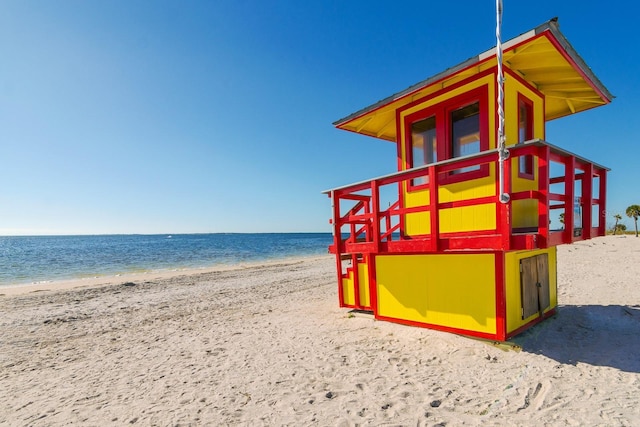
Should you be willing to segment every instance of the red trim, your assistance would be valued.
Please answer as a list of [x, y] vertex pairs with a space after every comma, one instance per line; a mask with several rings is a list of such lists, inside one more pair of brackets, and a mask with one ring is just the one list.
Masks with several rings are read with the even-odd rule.
[[507, 67], [504, 67], [503, 69], [505, 73], [509, 75], [509, 77], [513, 78], [533, 92], [541, 98], [544, 98], [544, 94], [537, 89], [537, 88], [533, 86], [527, 81], [517, 73]]
[[[511, 226], [512, 222], [511, 217], [511, 201], [506, 203], [502, 203], [498, 200], [496, 202], [496, 222], [497, 228], [501, 237], [501, 242], [498, 247], [503, 250], [509, 250], [510, 248], [512, 231]], [[511, 161], [506, 161], [503, 163], [504, 171], [504, 190], [507, 194], [511, 194]], [[498, 187], [497, 196], [497, 200], [500, 196], [499, 191], [499, 177], [496, 177], [496, 186]]]
[[[403, 161], [402, 154], [402, 148], [401, 134], [402, 122], [400, 119], [400, 114], [397, 109], [395, 113], [396, 117], [396, 130], [397, 164], [397, 170], [400, 171], [406, 169], [406, 166]], [[397, 181], [398, 193], [398, 200], [399, 208], [402, 209], [405, 207], [404, 198], [404, 181]], [[405, 230], [405, 220], [404, 215], [401, 215], [399, 219], [400, 230]]]
[[400, 119], [400, 114], [398, 110], [395, 111], [396, 121], [396, 148], [397, 156], [397, 170], [400, 171], [406, 169], [406, 162], [403, 161], [401, 139], [402, 122]]
[[[337, 125], [336, 128], [358, 133], [352, 130], [346, 129], [343, 127], [352, 122], [386, 107], [391, 104], [412, 96], [430, 86], [436, 85], [457, 75], [462, 74], [469, 69], [479, 67], [483, 64], [491, 60], [495, 60], [495, 55], [490, 55], [480, 61], [475, 62], [459, 70], [454, 73], [445, 75], [440, 79], [419, 87], [411, 91], [396, 99], [394, 99], [371, 110], [366, 111], [359, 115]], [[608, 105], [611, 101], [605, 94], [601, 92], [593, 82], [571, 58], [553, 35], [550, 30], [547, 30], [512, 46], [505, 50], [505, 53], [516, 49], [525, 44], [532, 42], [541, 37], [546, 37], [560, 53], [572, 66], [605, 102]], [[469, 77], [457, 84], [461, 84], [482, 77], [488, 70]], [[448, 90], [457, 86], [455, 84], [442, 90]], [[374, 135], [370, 135], [365, 133], [360, 134], [369, 136], [380, 139]], [[434, 94], [430, 94], [429, 96], [434, 96]], [[505, 66], [505, 70], [509, 69]], [[490, 69], [492, 73], [494, 69]]]
[[[488, 75], [494, 74], [497, 67], [493, 67], [475, 75], [471, 76], [453, 84], [426, 95], [400, 107], [397, 110], [397, 121], [400, 118], [402, 113], [407, 110], [424, 103], [430, 99], [436, 98], [447, 93], [476, 81]], [[468, 92], [458, 95], [459, 96], [467, 95], [475, 90], [479, 89], [484, 86], [480, 86]], [[443, 103], [456, 98], [456, 97], [443, 101]]]
[[353, 275], [354, 300], [354, 303], [357, 308], [361, 308], [360, 297], [360, 283], [359, 276], [358, 259], [358, 255], [354, 252], [352, 255], [352, 265], [347, 271], [351, 271]]
[[414, 326], [462, 335], [493, 340], [499, 340], [497, 334], [488, 333], [456, 328], [439, 325], [408, 320], [384, 316], [380, 316], [376, 314], [374, 317], [377, 320], [381, 320], [410, 326]]
[[612, 101], [602, 92], [599, 89], [592, 81], [583, 71], [579, 65], [575, 62], [549, 30], [547, 30], [541, 34], [546, 36], [547, 38], [561, 54], [581, 76], [592, 88], [605, 102], [607, 104]]
[[496, 200], [495, 196], [490, 196], [486, 197], [483, 197], [471, 199], [462, 200], [450, 202], [444, 202], [437, 205], [438, 210], [462, 207], [473, 206], [487, 204], [495, 204]]
[[377, 295], [377, 289], [376, 266], [375, 267], [376, 259], [376, 254], [370, 254], [368, 258], [368, 263], [369, 287], [370, 305], [370, 309], [374, 312], [374, 316], [378, 312]]
[[[465, 72], [466, 70], [477, 67], [481, 64], [495, 58], [495, 56], [489, 56], [483, 60], [468, 66], [454, 73], [444, 76], [440, 79], [415, 89], [415, 90], [405, 94], [399, 98], [394, 99], [387, 103], [379, 106], [374, 109], [366, 111], [359, 115], [337, 125], [335, 127], [339, 129], [350, 131], [355, 133], [359, 133], [349, 129], [345, 129], [344, 126], [352, 122], [386, 107], [391, 104], [399, 101], [408, 97], [413, 97], [414, 94], [423, 90], [428, 87], [436, 85], [457, 75]], [[493, 73], [494, 69], [492, 68], [464, 79], [461, 81], [446, 87], [431, 94], [428, 94], [417, 100], [396, 109], [396, 112], [405, 110], [408, 106], [416, 103], [416, 101], [424, 100], [430, 97], [439, 96], [440, 94], [468, 83], [486, 75]], [[376, 136], [364, 133], [359, 134], [375, 137]]]
[[593, 182], [593, 164], [589, 163], [589, 164], [584, 165], [584, 173], [585, 177], [581, 181], [582, 187], [581, 185], [582, 219], [582, 239], [590, 239], [593, 222], [592, 216], [593, 206], [593, 196], [592, 192]]
[[436, 167], [432, 165], [429, 169], [429, 174], [430, 178], [429, 183], [430, 207], [430, 230], [432, 238], [431, 241], [431, 250], [435, 252], [439, 250], [438, 240], [439, 242], [439, 208], [438, 210], [439, 202], [439, 194], [437, 183]]
[[575, 194], [574, 184], [575, 182], [575, 156], [570, 156], [564, 160], [565, 170], [565, 182], [564, 205], [565, 209], [564, 214], [565, 228], [563, 232], [563, 243], [572, 243], [574, 240], [574, 215], [573, 206]]
[[549, 247], [549, 205], [550, 201], [549, 196], [549, 175], [550, 171], [549, 166], [549, 162], [550, 148], [547, 146], [539, 147], [538, 156], [538, 191], [540, 195], [538, 202], [538, 213], [539, 217], [538, 226], [538, 230], [543, 240], [540, 243], [542, 247]]
[[[417, 176], [445, 174], [451, 170], [486, 163], [496, 168], [496, 153], [482, 154], [472, 159], [453, 161], [438, 165], [429, 165], [425, 170], [404, 172], [332, 191], [335, 221], [333, 225], [335, 236], [341, 236], [340, 231], [344, 229], [351, 233], [346, 239], [336, 238], [330, 248], [332, 253], [341, 255], [381, 253], [433, 253], [446, 251], [473, 250], [487, 251], [544, 248], [604, 234], [604, 220], [598, 222], [598, 227], [590, 227], [596, 231], [587, 230], [575, 237], [571, 231], [551, 232], [549, 228], [549, 212], [555, 210], [565, 210], [568, 224], [572, 221], [574, 188], [578, 183], [582, 186], [583, 204], [587, 208], [598, 205], [598, 215], [603, 216], [606, 193], [606, 170], [593, 165], [592, 170], [589, 161], [578, 160], [573, 156], [544, 144], [531, 144], [511, 147], [513, 156], [530, 154], [538, 158], [539, 168], [537, 173], [539, 177], [538, 188], [511, 194], [513, 201], [518, 200], [535, 200], [538, 205], [538, 225], [529, 229], [512, 229], [511, 204], [499, 204], [496, 196], [440, 203], [437, 199], [441, 183], [436, 178], [429, 181], [430, 195], [420, 205], [410, 208], [402, 208], [405, 182]], [[445, 209], [491, 204], [496, 206], [496, 225], [495, 229], [475, 230], [467, 232], [441, 233], [438, 212]], [[407, 236], [404, 229], [406, 215], [418, 212], [434, 212], [430, 218], [431, 232], [421, 236]], [[381, 209], [379, 190], [384, 184], [399, 187], [398, 198], [389, 208]], [[566, 164], [566, 176], [555, 179], [548, 179], [550, 158], [561, 164]], [[590, 187], [594, 187], [593, 177], [600, 177], [600, 192], [603, 197], [588, 197], [595, 189], [589, 187], [588, 176], [592, 176]], [[505, 189], [511, 193], [511, 168], [514, 162], [505, 162]], [[351, 209], [342, 216], [339, 207], [342, 199], [358, 201]], [[549, 182], [560, 184], [565, 188], [559, 193], [550, 193]], [[586, 225], [589, 220], [587, 211], [584, 216]]]
[[606, 198], [607, 174], [607, 170], [600, 170], [599, 173], [600, 180], [599, 181], [599, 212], [600, 218], [599, 220], [598, 235], [603, 237], [606, 233], [605, 223], [606, 221]]

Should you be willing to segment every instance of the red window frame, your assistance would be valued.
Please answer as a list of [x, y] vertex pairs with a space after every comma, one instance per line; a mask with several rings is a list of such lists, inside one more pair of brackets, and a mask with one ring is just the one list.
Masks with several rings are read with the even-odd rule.
[[[520, 93], [518, 95], [518, 104], [517, 108], [518, 112], [518, 143], [520, 143], [533, 139], [534, 107], [533, 101]], [[523, 155], [518, 160], [518, 177], [531, 180], [535, 179], [534, 172], [534, 163], [532, 155]], [[522, 139], [520, 134], [521, 115], [522, 107], [524, 107], [526, 114], [526, 119], [524, 132], [524, 136]]]
[[[450, 118], [453, 111], [477, 102], [479, 106], [480, 144], [480, 152], [489, 150], [488, 95], [488, 85], [484, 85], [477, 88], [411, 114], [406, 115], [404, 119], [405, 139], [404, 143], [405, 151], [405, 169], [411, 168], [413, 164], [412, 134], [411, 129], [412, 124], [432, 116], [436, 116], [437, 157], [439, 161], [453, 158], [452, 124]], [[489, 176], [489, 164], [481, 164], [478, 169], [466, 172], [441, 174], [439, 178], [439, 184], [449, 184], [483, 178]], [[418, 185], [414, 185], [413, 180], [409, 182], [408, 190], [411, 191], [423, 189], [428, 187], [428, 183]]]

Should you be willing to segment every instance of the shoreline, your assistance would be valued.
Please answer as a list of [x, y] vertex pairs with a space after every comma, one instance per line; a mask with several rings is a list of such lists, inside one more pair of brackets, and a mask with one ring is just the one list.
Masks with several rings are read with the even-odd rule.
[[261, 260], [213, 265], [209, 266], [151, 270], [136, 272], [99, 275], [101, 276], [64, 279], [26, 283], [16, 283], [0, 285], [0, 298], [22, 295], [40, 292], [54, 292], [79, 288], [90, 288], [116, 285], [143, 280], [148, 281], [173, 279], [184, 276], [188, 277], [208, 273], [239, 270], [282, 264], [292, 264], [300, 262], [318, 260], [334, 256], [329, 254], [323, 255], [313, 255], [291, 256], [280, 258], [273, 258]]

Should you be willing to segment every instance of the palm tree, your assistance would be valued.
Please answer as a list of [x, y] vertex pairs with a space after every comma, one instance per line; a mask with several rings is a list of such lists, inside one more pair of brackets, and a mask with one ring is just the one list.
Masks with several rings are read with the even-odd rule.
[[635, 229], [635, 236], [638, 237], [638, 228], [637, 224], [638, 218], [640, 215], [640, 205], [632, 205], [626, 208], [626, 215], [629, 217], [634, 219]]
[[623, 217], [619, 214], [616, 214], [614, 215], [615, 223], [613, 230], [613, 234], [615, 235], [617, 230], [618, 230], [618, 223], [622, 218]]

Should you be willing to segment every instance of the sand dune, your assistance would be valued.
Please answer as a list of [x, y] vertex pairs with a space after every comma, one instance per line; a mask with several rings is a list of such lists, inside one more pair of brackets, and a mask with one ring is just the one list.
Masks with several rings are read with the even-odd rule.
[[582, 425], [631, 426], [640, 423], [640, 239], [613, 235], [559, 248], [559, 314], [512, 340], [522, 351], [450, 334], [382, 322], [338, 308], [333, 258], [325, 257], [226, 270], [187, 274], [71, 289], [0, 296], [0, 425], [56, 426], [69, 424], [90, 425], [377, 425]]

